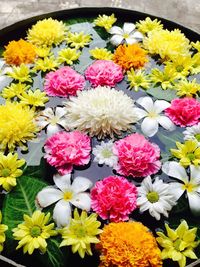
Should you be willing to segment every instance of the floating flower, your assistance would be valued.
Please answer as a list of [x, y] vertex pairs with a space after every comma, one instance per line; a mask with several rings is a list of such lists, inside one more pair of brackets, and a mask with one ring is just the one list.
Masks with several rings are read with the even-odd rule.
[[96, 145], [93, 149], [92, 153], [93, 153], [95, 157], [94, 158], [94, 162], [98, 162], [99, 165], [104, 164], [110, 167], [114, 167], [117, 163], [118, 159], [116, 155], [114, 155], [113, 150], [113, 146], [114, 144], [111, 140], [107, 142], [102, 141], [100, 145]]
[[78, 131], [68, 132], [61, 131], [55, 134], [48, 138], [45, 144], [44, 148], [46, 153], [45, 157], [48, 163], [52, 166], [56, 167], [61, 175], [63, 175], [71, 172], [74, 166], [82, 166], [88, 164], [90, 160], [90, 152], [91, 150], [90, 139], [87, 135], [82, 133]]
[[2, 154], [4, 153], [0, 153], [0, 184], [4, 190], [9, 191], [17, 184], [16, 179], [22, 175], [23, 173], [23, 171], [19, 168], [21, 167], [25, 164], [25, 160], [23, 159], [18, 159], [18, 154], [16, 153], [14, 154], [10, 153], [7, 155]]
[[31, 216], [24, 214], [23, 219], [24, 217], [24, 221], [11, 231], [15, 232], [13, 234], [15, 240], [19, 240], [18, 245], [16, 249], [23, 247], [23, 253], [25, 253], [32, 254], [35, 249], [39, 249], [42, 253], [46, 253], [47, 244], [46, 239], [51, 238], [49, 237], [54, 236], [57, 234], [55, 230], [53, 230], [54, 226], [54, 223], [48, 224], [47, 223], [49, 222], [50, 218], [50, 212], [46, 215], [40, 211], [36, 210]]
[[49, 71], [56, 70], [56, 69], [59, 65], [58, 61], [56, 60], [54, 56], [50, 56], [50, 57], [39, 58], [40, 59], [36, 60], [35, 65], [33, 69], [34, 72], [40, 71], [45, 72]]
[[16, 65], [18, 66], [23, 63], [27, 64], [32, 63], [33, 63], [36, 57], [36, 49], [34, 45], [22, 39], [21, 39], [17, 41], [10, 41], [8, 45], [6, 46], [5, 47], [5, 51], [3, 52], [3, 56], [7, 64]]
[[104, 86], [104, 87], [99, 86], [97, 88], [85, 91], [79, 91], [76, 97], [71, 97], [69, 101], [65, 103], [67, 112], [66, 118], [69, 124], [69, 127], [88, 133], [92, 136], [96, 136], [100, 139], [109, 136], [120, 135], [122, 131], [125, 131], [131, 128], [131, 124], [137, 122], [137, 115], [134, 109], [134, 101], [129, 97], [121, 91], [118, 91], [109, 87]]
[[193, 98], [187, 97], [179, 99], [180, 98], [172, 99], [171, 106], [165, 110], [165, 114], [177, 125], [181, 126], [182, 127], [188, 126], [192, 126], [198, 123], [200, 116], [200, 102]]
[[50, 18], [46, 19], [44, 19], [39, 21], [28, 30], [28, 33], [27, 38], [29, 41], [37, 46], [48, 46], [57, 45], [64, 41], [66, 37], [67, 27], [62, 21], [60, 21]]
[[5, 242], [6, 238], [5, 231], [9, 230], [8, 229], [8, 226], [4, 224], [1, 224], [2, 220], [2, 214], [0, 210], [0, 252], [4, 251], [3, 250], [3, 246], [4, 248], [3, 243]]
[[165, 129], [169, 131], [173, 131], [175, 128], [175, 126], [171, 120], [167, 117], [161, 114], [162, 110], [163, 111], [171, 105], [166, 101], [162, 100], [157, 100], [153, 102], [152, 98], [147, 96], [148, 97], [142, 97], [137, 100], [137, 103], [145, 109], [145, 110], [137, 108], [136, 110], [138, 115], [140, 119], [144, 118], [144, 119], [141, 125], [142, 132], [146, 135], [150, 137], [154, 136], [158, 131], [158, 128], [159, 124]]
[[128, 136], [118, 141], [116, 141], [114, 146], [113, 151], [118, 157], [118, 164], [116, 168], [115, 168], [119, 174], [126, 176], [137, 177], [144, 177], [153, 174], [157, 173], [161, 166], [161, 162], [159, 161], [160, 155], [160, 151], [159, 147], [155, 144], [147, 141], [144, 136], [137, 133]]
[[185, 192], [187, 195], [190, 209], [194, 215], [199, 215], [200, 213], [200, 208], [199, 204], [200, 198], [199, 191], [200, 193], [200, 167], [198, 166], [190, 165], [190, 174], [189, 178], [187, 172], [183, 166], [177, 162], [173, 161], [172, 161], [164, 163], [162, 170], [162, 171], [171, 177], [176, 178], [176, 180], [171, 183], [171, 189], [174, 194], [174, 195], [178, 200]]
[[21, 92], [23, 93], [19, 96], [20, 100], [20, 104], [21, 103], [24, 105], [28, 105], [36, 107], [44, 107], [46, 102], [50, 99], [47, 97], [45, 92], [41, 92], [41, 90], [39, 89], [34, 90], [36, 91], [29, 90], [26, 92]]
[[74, 32], [76, 33], [69, 32], [67, 36], [67, 43], [70, 44], [70, 47], [74, 47], [75, 49], [79, 49], [84, 47], [85, 46], [89, 45], [89, 44], [91, 41], [91, 36], [88, 34], [84, 34], [84, 32], [79, 32], [81, 33]]
[[175, 157], [179, 159], [180, 159], [180, 164], [185, 167], [187, 167], [191, 164], [193, 164], [196, 166], [200, 164], [200, 147], [198, 146], [198, 142], [195, 140], [188, 140], [183, 144], [179, 143], [181, 142], [176, 142], [176, 145], [178, 149], [170, 149], [171, 154]]
[[61, 63], [68, 63], [66, 64], [71, 65], [75, 62], [74, 61], [78, 60], [79, 57], [81, 53], [79, 50], [79, 52], [75, 49], [69, 48], [65, 48], [61, 50], [58, 53], [58, 61]]
[[63, 67], [53, 72], [49, 72], [45, 77], [44, 89], [49, 96], [55, 96], [66, 97], [71, 96], [69, 95], [75, 96], [79, 90], [83, 90], [83, 89], [85, 85], [85, 81], [84, 77], [76, 72], [76, 71], [69, 67]]
[[133, 44], [139, 41], [142, 41], [143, 37], [143, 34], [135, 29], [135, 24], [131, 23], [124, 23], [123, 27], [121, 28], [117, 26], [113, 26], [109, 31], [109, 33], [113, 35], [110, 40], [111, 43], [116, 46], [120, 45], [123, 41], [128, 44]]
[[20, 83], [12, 83], [8, 86], [4, 88], [3, 89], [1, 94], [3, 98], [11, 100], [10, 99], [16, 98], [15, 97], [19, 98], [22, 94], [23, 93], [27, 91], [30, 87], [31, 86], [27, 85], [24, 83], [18, 82]]
[[195, 41], [197, 42], [191, 42], [192, 48], [198, 50], [196, 51], [200, 52], [200, 41]]
[[193, 81], [183, 80], [176, 84], [175, 88], [177, 92], [177, 95], [180, 96], [193, 97], [191, 96], [197, 95], [198, 92], [200, 92], [200, 84], [196, 82], [196, 79], [191, 80]]
[[6, 150], [8, 147], [9, 151], [13, 151], [16, 147], [16, 146], [20, 146], [22, 149], [26, 149], [25, 144], [26, 146], [26, 142], [35, 138], [38, 131], [34, 118], [35, 116], [34, 111], [32, 110], [28, 107], [18, 103], [12, 103], [8, 102], [4, 105], [1, 105], [0, 108], [0, 146], [1, 150]]
[[129, 70], [130, 68], [139, 69], [137, 68], [142, 68], [148, 60], [146, 53], [146, 51], [137, 44], [128, 45], [124, 44], [119, 46], [118, 46], [114, 53], [113, 60], [116, 63], [121, 66], [124, 70]]
[[175, 195], [172, 192], [172, 188], [170, 184], [167, 184], [157, 177], [156, 177], [154, 182], [152, 184], [152, 180], [150, 176], [147, 176], [142, 182], [140, 187], [138, 187], [138, 196], [137, 203], [140, 209], [140, 212], [148, 211], [151, 216], [156, 218], [156, 220], [160, 220], [161, 214], [162, 214], [166, 217], [168, 217], [168, 213], [172, 208], [173, 206], [177, 204]]
[[156, 240], [148, 228], [147, 229], [141, 222], [124, 222], [114, 223], [114, 222], [104, 226], [103, 231], [100, 235], [100, 243], [96, 245], [97, 249], [101, 252], [100, 259], [101, 261], [99, 267], [113, 267], [111, 266], [124, 267], [126, 266], [131, 267], [139, 267], [143, 266], [160, 267], [162, 266], [161, 253], [157, 245]]
[[112, 26], [117, 20], [118, 19], [116, 19], [114, 14], [110, 15], [110, 16], [103, 14], [104, 15], [99, 15], [93, 22], [95, 26], [104, 27], [106, 31], [109, 31]]
[[101, 86], [106, 85], [111, 86], [115, 86], [115, 84], [119, 82], [123, 79], [123, 75], [122, 68], [118, 65], [113, 62], [114, 61], [104, 60], [98, 60], [96, 61], [86, 69], [85, 74], [86, 79], [90, 81], [91, 84], [95, 87], [101, 85]]
[[193, 140], [198, 142], [198, 146], [200, 146], [200, 123], [198, 123], [198, 124], [191, 127], [187, 127], [185, 131], [183, 132], [184, 136], [184, 140]]
[[113, 55], [110, 51], [105, 48], [97, 48], [97, 47], [94, 49], [89, 50], [89, 52], [94, 59], [105, 60], [112, 60], [113, 56]]
[[61, 232], [63, 240], [60, 245], [60, 247], [65, 246], [72, 246], [72, 252], [74, 253], [78, 252], [81, 258], [85, 258], [85, 253], [89, 255], [92, 255], [91, 246], [91, 244], [94, 244], [99, 243], [99, 238], [95, 237], [103, 231], [99, 228], [101, 224], [97, 219], [97, 215], [93, 213], [88, 216], [86, 212], [82, 211], [80, 215], [79, 214], [77, 209], [75, 209], [74, 212], [74, 217], [71, 221], [68, 227], [62, 229]]
[[177, 261], [179, 265], [179, 267], [185, 267], [186, 265], [186, 259], [187, 257], [191, 259], [197, 259], [197, 257], [194, 252], [194, 248], [198, 246], [199, 242], [195, 241], [196, 237], [197, 227], [189, 229], [187, 222], [184, 219], [179, 226], [174, 230], [169, 227], [168, 224], [164, 224], [167, 232], [166, 236], [163, 232], [156, 232], [159, 237], [155, 238], [159, 244], [163, 249], [161, 253], [162, 260], [163, 259], [172, 259], [173, 261]]
[[200, 72], [200, 54], [199, 52], [195, 54], [194, 54], [192, 58], [192, 65], [190, 71], [192, 75], [199, 74]]
[[31, 79], [29, 67], [22, 63], [21, 65], [16, 67], [14, 66], [12, 70], [12, 71], [7, 72], [7, 76], [8, 76], [14, 79], [15, 80], [16, 80], [23, 83], [24, 82], [32, 82], [32, 77]]
[[152, 20], [150, 17], [148, 17], [144, 20], [138, 20], [140, 21], [136, 23], [136, 25], [137, 29], [144, 34], [148, 34], [150, 32], [154, 30], [158, 31], [163, 29], [163, 24], [160, 23], [162, 22], [157, 19]]
[[125, 221], [129, 219], [128, 215], [137, 208], [136, 200], [137, 198], [137, 189], [135, 185], [129, 182], [125, 178], [116, 176], [110, 176], [105, 178], [101, 181], [96, 182], [95, 186], [91, 189], [91, 207], [102, 219], [106, 220], [110, 220], [114, 222]]
[[36, 199], [38, 205], [43, 208], [47, 207], [57, 202], [54, 208], [53, 213], [53, 217], [58, 227], [65, 226], [69, 224], [71, 217], [71, 204], [78, 208], [83, 209], [89, 211], [90, 209], [90, 198], [89, 193], [85, 192], [87, 190], [92, 187], [92, 183], [89, 179], [82, 177], [76, 177], [71, 185], [71, 175], [67, 174], [63, 176], [57, 175], [52, 176], [55, 184], [54, 186], [48, 186], [44, 188], [37, 194]]
[[128, 70], [127, 73], [127, 77], [129, 84], [130, 88], [132, 88], [136, 91], [140, 90], [139, 89], [139, 87], [142, 87], [144, 89], [148, 89], [150, 85], [150, 81], [141, 70], [139, 70], [136, 72], [132, 67], [129, 72]]
[[43, 58], [48, 57], [49, 56], [51, 52], [51, 48], [49, 47], [36, 47], [36, 53], [38, 57]]
[[64, 128], [65, 129], [67, 129], [67, 122], [65, 118], [66, 111], [64, 108], [60, 107], [55, 107], [54, 109], [52, 108], [47, 108], [39, 114], [37, 118], [36, 119], [37, 124], [40, 129], [46, 128], [47, 136], [49, 137], [56, 133]]

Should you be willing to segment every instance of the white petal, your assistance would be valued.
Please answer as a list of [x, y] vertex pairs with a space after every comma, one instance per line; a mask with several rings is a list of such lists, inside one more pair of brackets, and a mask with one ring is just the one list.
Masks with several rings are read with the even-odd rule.
[[109, 31], [110, 35], [111, 34], [123, 35], [124, 32], [123, 31], [120, 27], [117, 26], [113, 26]]
[[162, 100], [156, 100], [154, 103], [154, 108], [156, 113], [160, 113], [167, 108], [171, 106], [171, 104], [166, 101]]
[[58, 123], [58, 124], [62, 126], [63, 128], [68, 129], [68, 125], [69, 125], [66, 119], [60, 119]]
[[83, 177], [76, 177], [73, 182], [71, 187], [73, 191], [74, 192], [76, 193], [83, 192], [92, 187], [93, 183], [87, 178]]
[[144, 37], [142, 33], [138, 31], [136, 31], [133, 33], [133, 37], [137, 39], [141, 39], [141, 41]]
[[60, 200], [55, 206], [54, 210], [53, 211], [53, 218], [55, 221], [58, 227], [65, 226], [69, 224], [71, 217], [71, 208], [69, 202], [64, 200]]
[[135, 27], [135, 24], [131, 23], [124, 23], [123, 28], [124, 33], [129, 34], [133, 31], [134, 31]]
[[63, 117], [66, 113], [66, 109], [62, 107], [56, 107], [55, 112], [55, 116], [59, 118]]
[[139, 105], [140, 105], [146, 110], [149, 112], [152, 112], [154, 109], [154, 105], [153, 101], [151, 97], [142, 97], [140, 98], [136, 101]]
[[123, 40], [124, 39], [122, 35], [114, 35], [110, 40], [110, 41], [113, 45], [118, 46], [120, 43], [121, 45], [121, 43]]
[[190, 169], [191, 173], [190, 175], [193, 180], [196, 180], [194, 181], [198, 184], [200, 184], [200, 166], [198, 166], [190, 165]]
[[46, 187], [39, 192], [36, 197], [36, 201], [37, 201], [40, 207], [44, 208], [56, 202], [61, 199], [62, 199], [63, 193], [59, 190], [52, 186], [47, 186], [49, 187]]
[[130, 36], [127, 38], [125, 38], [127, 44], [131, 44], [129, 45], [136, 43], [137, 42], [136, 38]]
[[200, 215], [200, 196], [199, 194], [195, 192], [189, 193], [187, 192], [189, 204], [191, 211], [194, 215]]
[[151, 137], [156, 134], [156, 133], [158, 130], [158, 123], [156, 119], [152, 118], [146, 117], [143, 121], [141, 125], [141, 129], [144, 134], [150, 137]]
[[165, 129], [169, 131], [171, 131], [175, 130], [176, 126], [175, 125], [168, 117], [164, 116], [159, 116], [157, 119], [160, 125]]
[[67, 174], [62, 176], [58, 174], [54, 175], [53, 178], [54, 182], [59, 189], [63, 192], [70, 188], [71, 188], [71, 174]]
[[59, 130], [60, 132], [60, 127], [56, 124], [57, 125], [53, 125], [49, 124], [47, 127], [47, 136], [49, 137], [58, 132]]
[[185, 168], [181, 166], [178, 162], [172, 161], [171, 162], [167, 162], [163, 164], [162, 169], [163, 172], [169, 176], [172, 177], [176, 178], [182, 181], [188, 181], [188, 178]]
[[49, 123], [49, 121], [45, 120], [44, 117], [39, 117], [38, 120], [36, 118], [36, 122], [38, 126], [38, 127], [43, 128], [45, 128]]
[[135, 112], [138, 119], [139, 120], [147, 116], [148, 114], [145, 110], [138, 108], [134, 108], [134, 112]]
[[181, 197], [184, 192], [183, 187], [182, 189], [183, 184], [181, 183], [176, 182], [172, 182], [171, 184], [170, 182], [170, 187], [171, 191], [170, 191], [174, 196], [177, 201], [180, 197]]
[[83, 210], [89, 211], [91, 206], [91, 202], [90, 195], [87, 193], [80, 193], [76, 195], [70, 202], [75, 206]]
[[46, 108], [42, 113], [42, 115], [47, 117], [50, 118], [54, 117], [54, 113], [52, 108]]

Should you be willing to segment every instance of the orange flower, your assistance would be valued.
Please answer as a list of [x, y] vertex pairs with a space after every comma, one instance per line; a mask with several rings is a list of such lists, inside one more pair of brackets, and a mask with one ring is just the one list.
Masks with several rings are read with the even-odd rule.
[[161, 253], [157, 245], [156, 240], [147, 227], [146, 227], [140, 222], [129, 222], [111, 223], [105, 226], [102, 233], [100, 235], [100, 243], [95, 246], [101, 253], [100, 258], [101, 262], [99, 267], [111, 267], [115, 266], [120, 267], [162, 267]]
[[17, 41], [12, 41], [4, 48], [6, 49], [3, 54], [5, 60], [7, 64], [11, 64], [19, 66], [19, 65], [23, 63], [27, 64], [29, 63], [33, 63], [36, 56], [36, 47], [32, 44], [22, 39], [21, 39]]
[[124, 44], [119, 46], [118, 47], [115, 51], [113, 59], [115, 63], [116, 63], [122, 67], [123, 69], [128, 70], [133, 67], [135, 69], [143, 67], [146, 62], [148, 62], [148, 59], [146, 55], [148, 53], [137, 44], [128, 45]]

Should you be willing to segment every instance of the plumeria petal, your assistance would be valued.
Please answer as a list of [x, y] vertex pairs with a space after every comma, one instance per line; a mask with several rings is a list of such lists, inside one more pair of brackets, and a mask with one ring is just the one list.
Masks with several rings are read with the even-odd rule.
[[62, 107], [56, 107], [55, 112], [55, 116], [59, 118], [63, 117], [66, 113], [66, 109]]
[[158, 124], [157, 120], [156, 120], [153, 118], [146, 117], [143, 121], [141, 125], [142, 132], [146, 135], [150, 137], [151, 137], [156, 134], [156, 133], [158, 130]]
[[61, 191], [52, 186], [48, 186], [43, 189], [37, 194], [36, 200], [40, 207], [44, 208], [56, 202], [61, 199], [63, 195]]
[[169, 131], [171, 131], [175, 130], [176, 126], [175, 125], [168, 117], [164, 116], [158, 116], [157, 121], [158, 119], [159, 124], [165, 129]]
[[54, 113], [52, 108], [49, 107], [47, 108], [42, 112], [43, 116], [45, 116], [49, 118], [50, 118], [54, 117]]
[[195, 180], [196, 184], [199, 184], [200, 186], [200, 166], [198, 166], [190, 165], [190, 170], [192, 179]]
[[147, 96], [148, 97], [143, 97], [139, 98], [136, 102], [146, 110], [146, 111], [151, 112], [152, 112], [154, 105], [152, 98]]
[[126, 38], [125, 39], [127, 44], [131, 45], [132, 44], [136, 43], [137, 42], [136, 38], [132, 37], [134, 36], [130, 36]]
[[109, 31], [110, 34], [121, 35], [123, 35], [123, 31], [120, 27], [116, 26], [113, 26]]
[[123, 28], [124, 33], [129, 34], [133, 31], [135, 30], [135, 24], [131, 23], [124, 23]]
[[88, 211], [89, 211], [91, 206], [91, 202], [90, 195], [87, 193], [80, 193], [76, 195], [75, 196], [71, 201], [72, 204], [78, 208]]
[[154, 108], [156, 113], [161, 113], [163, 111], [167, 108], [171, 106], [171, 104], [166, 101], [162, 100], [156, 100], [154, 103]]
[[76, 177], [73, 182], [71, 186], [71, 190], [72, 188], [73, 192], [78, 193], [83, 192], [87, 190], [92, 187], [93, 183], [87, 178], [83, 177]]
[[187, 192], [188, 199], [190, 208], [192, 213], [195, 215], [200, 215], [200, 204], [199, 206], [200, 200], [200, 194], [196, 192]]
[[47, 127], [47, 136], [49, 137], [61, 130], [61, 128], [56, 124], [57, 125], [53, 125], [49, 124]]
[[183, 185], [182, 183], [174, 182], [172, 182], [171, 184], [170, 182], [171, 192], [173, 192], [176, 199], [177, 200], [182, 196], [184, 192]]
[[124, 39], [122, 35], [117, 35], [117, 34], [113, 36], [112, 37], [110, 40], [110, 41], [113, 45], [118, 46], [120, 43], [121, 45], [121, 43], [123, 40]]
[[58, 174], [54, 175], [53, 178], [54, 182], [59, 189], [63, 192], [70, 188], [71, 188], [71, 174], [67, 174], [62, 176]]
[[142, 33], [138, 31], [136, 31], [133, 33], [133, 37], [137, 39], [141, 39], [141, 41], [144, 37]]
[[167, 162], [163, 164], [162, 171], [167, 174], [167, 175], [178, 179], [182, 181], [188, 181], [188, 178], [185, 168], [181, 166], [178, 162], [172, 161], [171, 162]]
[[39, 128], [41, 128], [41, 129], [46, 127], [49, 123], [50, 122], [46, 120], [45, 121], [43, 117], [38, 117], [36, 120], [36, 122]]
[[139, 120], [147, 116], [148, 114], [145, 110], [138, 108], [134, 108], [134, 110], [138, 118], [138, 120]]
[[55, 221], [58, 227], [65, 226], [69, 224], [71, 217], [71, 208], [69, 202], [65, 200], [60, 200], [55, 206], [55, 207], [53, 211], [53, 218]]

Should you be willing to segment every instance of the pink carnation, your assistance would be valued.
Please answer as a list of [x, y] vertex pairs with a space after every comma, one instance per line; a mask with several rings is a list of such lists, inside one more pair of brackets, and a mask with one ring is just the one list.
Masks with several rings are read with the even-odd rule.
[[136, 200], [137, 198], [137, 189], [135, 185], [129, 182], [125, 178], [114, 176], [109, 176], [100, 181], [96, 183], [94, 188], [91, 191], [91, 206], [94, 211], [103, 219], [109, 219], [115, 222], [124, 221], [129, 219], [128, 215], [135, 209], [137, 208]]
[[55, 134], [46, 140], [44, 148], [46, 153], [45, 157], [50, 165], [56, 167], [61, 175], [63, 175], [71, 172], [73, 168], [73, 165], [80, 166], [88, 164], [90, 160], [90, 154], [91, 148], [90, 139], [87, 135], [82, 133], [78, 131], [68, 132], [63, 131]]
[[199, 122], [200, 114], [200, 102], [193, 98], [185, 97], [186, 98], [179, 99], [179, 98], [172, 100], [171, 105], [169, 108], [165, 109], [165, 114], [177, 125], [182, 126], [180, 127], [191, 126], [196, 124]]
[[76, 72], [76, 71], [69, 67], [63, 67], [59, 69], [53, 72], [53, 71], [48, 73], [45, 77], [44, 90], [46, 91], [47, 95], [52, 96], [66, 97], [71, 95], [74, 96], [76, 95], [78, 90], [82, 90], [83, 89], [85, 85], [85, 81], [84, 77]]
[[103, 86], [104, 85], [111, 86], [115, 86], [116, 83], [121, 81], [123, 78], [123, 74], [121, 66], [120, 66], [116, 64], [112, 61], [106, 60], [98, 60], [95, 62], [86, 69], [85, 74], [86, 79], [90, 81], [91, 84], [95, 87], [99, 86], [99, 85]]
[[158, 146], [146, 140], [144, 136], [136, 133], [125, 138], [115, 142], [113, 149], [114, 154], [116, 154], [118, 158], [118, 163], [116, 167], [117, 172], [125, 176], [140, 177], [144, 177], [153, 174], [157, 173], [161, 166], [161, 162], [159, 161], [160, 155], [160, 150]]

